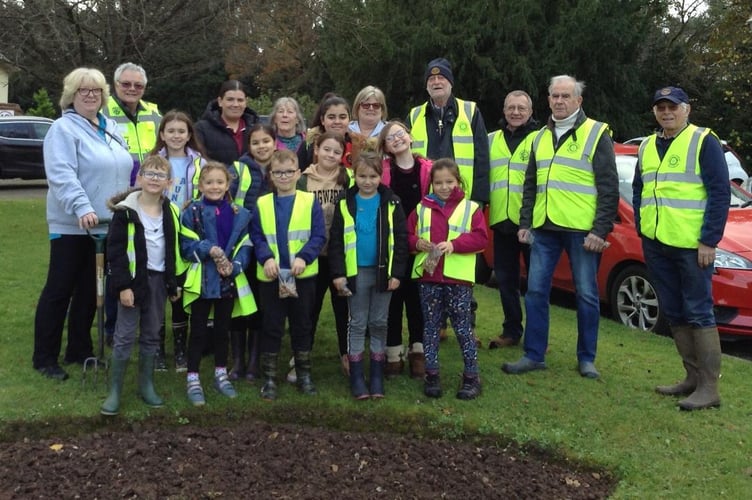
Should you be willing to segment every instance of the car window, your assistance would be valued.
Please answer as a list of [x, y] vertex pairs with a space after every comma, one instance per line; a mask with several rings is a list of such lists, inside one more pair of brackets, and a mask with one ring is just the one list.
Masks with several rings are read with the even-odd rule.
[[33, 122], [34, 137], [38, 139], [44, 139], [48, 130], [50, 129], [51, 123], [45, 122]]
[[7, 138], [22, 139], [27, 139], [31, 138], [31, 128], [25, 123], [12, 122], [10, 123], [4, 123], [0, 124], [0, 135]]

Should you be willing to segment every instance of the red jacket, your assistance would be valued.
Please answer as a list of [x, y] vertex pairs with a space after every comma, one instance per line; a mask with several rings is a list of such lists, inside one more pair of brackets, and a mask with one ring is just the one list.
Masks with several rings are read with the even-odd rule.
[[[456, 187], [443, 207], [434, 197], [436, 195], [428, 195], [423, 197], [421, 204], [431, 210], [431, 241], [436, 244], [447, 240], [448, 230], [448, 220], [456, 208], [458, 204], [464, 197], [463, 191]], [[451, 241], [455, 253], [479, 253], [484, 250], [488, 242], [487, 228], [483, 212], [480, 208], [473, 213], [471, 224], [471, 232], [463, 234]], [[420, 280], [426, 282], [464, 284], [473, 284], [467, 282], [444, 277], [443, 272], [444, 258], [442, 257], [439, 261], [436, 269], [432, 275], [424, 273]], [[418, 239], [417, 231], [417, 209], [410, 214], [407, 222], [409, 248], [411, 253], [418, 253], [416, 246]]]

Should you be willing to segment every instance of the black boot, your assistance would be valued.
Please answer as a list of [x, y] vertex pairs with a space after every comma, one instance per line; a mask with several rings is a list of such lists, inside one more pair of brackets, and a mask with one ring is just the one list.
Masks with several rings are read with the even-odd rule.
[[278, 353], [260, 353], [260, 360], [261, 368], [265, 381], [261, 389], [261, 395], [262, 399], [272, 401], [277, 398], [277, 386], [275, 380], [277, 373]]
[[376, 399], [384, 398], [385, 393], [384, 390], [384, 367], [385, 357], [383, 352], [381, 353], [371, 353], [370, 360], [370, 388], [371, 398]]
[[364, 400], [370, 397], [366, 384], [363, 371], [363, 358], [362, 353], [357, 355], [349, 356], [349, 366], [350, 368], [349, 373], [350, 385], [352, 396], [357, 400]]
[[186, 343], [187, 337], [187, 325], [181, 326], [173, 326], [174, 355], [175, 363], [175, 372], [183, 372], [187, 371]]
[[252, 382], [257, 378], [259, 373], [258, 360], [258, 340], [260, 336], [260, 331], [256, 330], [250, 330], [249, 332], [247, 345], [248, 351], [248, 360], [245, 375], [247, 381]]
[[424, 386], [424, 393], [427, 397], [436, 398], [440, 398], [442, 395], [442, 389], [441, 389], [439, 373], [437, 372], [432, 373], [426, 372]]
[[470, 400], [475, 399], [481, 394], [481, 384], [478, 375], [463, 375], [463, 379], [462, 384], [456, 395], [457, 399], [464, 400]]
[[166, 358], [165, 342], [166, 334], [165, 327], [165, 323], [163, 322], [160, 329], [159, 334], [160, 340], [159, 345], [159, 349], [154, 358], [154, 369], [157, 371], [167, 371], [168, 369]]
[[302, 393], [308, 395], [316, 395], [317, 392], [311, 378], [311, 351], [294, 351], [295, 367], [297, 378], [296, 384]]
[[245, 377], [245, 361], [246, 339], [246, 335], [245, 331], [234, 331], [230, 331], [230, 343], [233, 360], [233, 365], [228, 376], [229, 379], [233, 381]]

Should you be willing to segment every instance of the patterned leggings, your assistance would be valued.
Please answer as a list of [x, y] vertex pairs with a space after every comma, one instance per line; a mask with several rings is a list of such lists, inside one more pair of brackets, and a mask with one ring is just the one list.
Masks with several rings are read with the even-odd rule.
[[471, 309], [472, 287], [468, 285], [427, 283], [420, 282], [419, 289], [424, 319], [424, 332], [423, 339], [426, 371], [430, 373], [439, 373], [439, 331], [444, 313], [450, 320], [463, 355], [465, 375], [477, 375], [479, 372], [477, 360], [477, 349], [473, 334], [471, 323]]

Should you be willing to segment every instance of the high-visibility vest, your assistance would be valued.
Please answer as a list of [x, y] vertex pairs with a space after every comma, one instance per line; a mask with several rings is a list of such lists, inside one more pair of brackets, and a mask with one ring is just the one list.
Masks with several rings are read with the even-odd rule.
[[[448, 230], [447, 241], [452, 241], [461, 235], [472, 231], [472, 222], [473, 214], [479, 209], [479, 205], [475, 202], [463, 198], [455, 208], [448, 220]], [[468, 254], [450, 253], [443, 256], [444, 260], [443, 275], [450, 278], [470, 282], [475, 282], [475, 274], [476, 254]], [[416, 236], [431, 242], [431, 221], [432, 213], [431, 209], [420, 203], [417, 209]], [[421, 278], [423, 274], [423, 264], [428, 256], [428, 252], [421, 252], [416, 255], [412, 273], [413, 278]]]
[[[467, 101], [456, 98], [458, 113], [452, 131], [452, 138], [454, 159], [458, 166], [460, 175], [463, 181], [465, 196], [469, 198], [473, 190], [474, 152], [474, 139], [471, 121], [476, 109], [476, 102]], [[410, 113], [412, 144], [411, 148], [412, 152], [428, 158], [428, 138], [426, 118], [426, 112], [429, 102], [413, 108]]]
[[533, 212], [532, 228], [542, 227], [547, 218], [556, 225], [569, 229], [587, 231], [592, 229], [597, 206], [597, 193], [592, 161], [600, 138], [608, 129], [607, 124], [587, 118], [576, 130], [577, 141], [572, 133], [555, 151], [552, 131], [547, 126], [540, 130], [534, 140], [533, 147], [537, 169], [537, 192]]
[[699, 159], [701, 147], [705, 137], [712, 133], [710, 129], [698, 127], [690, 124], [673, 139], [662, 160], [659, 157], [656, 145], [657, 134], [652, 135], [640, 145], [639, 155], [643, 184], [640, 212], [640, 228], [643, 235], [674, 247], [692, 249], [698, 248], [707, 200], [707, 193], [701, 177]]
[[[294, 199], [288, 230], [288, 250], [290, 262], [294, 261], [297, 254], [309, 240], [311, 235], [313, 206], [315, 199], [313, 193], [297, 191]], [[275, 259], [279, 264], [280, 254], [277, 242], [277, 231], [273, 193], [268, 193], [258, 198], [257, 207], [262, 231]], [[316, 257], [297, 278], [307, 278], [318, 275], [318, 260]], [[265, 276], [263, 262], [257, 262], [257, 278], [261, 281], [269, 282], [273, 281]]]
[[249, 166], [243, 162], [237, 161], [232, 163], [236, 170], [239, 180], [238, 189], [233, 198], [238, 203], [242, 205], [246, 195], [252, 184], [252, 178]]
[[[339, 201], [338, 208], [343, 218], [344, 223], [343, 228], [343, 235], [346, 276], [349, 278], [357, 275], [357, 234], [355, 228], [355, 221], [348, 209], [346, 197]], [[387, 276], [391, 278], [392, 276], [394, 249], [394, 217], [395, 205], [388, 202], [387, 207], [388, 239]]]
[[[128, 261], [128, 267], [132, 279], [134, 279], [136, 274], [136, 261], [135, 238], [135, 223], [130, 219], [127, 225], [127, 238], [126, 253]], [[175, 203], [169, 203], [171, 215], [173, 220], [174, 236], [174, 241], [177, 246], [180, 225], [179, 216], [179, 209]], [[189, 263], [182, 259], [180, 253], [176, 248], [175, 253], [176, 257], [175, 268], [176, 275], [180, 275], [188, 269]]]
[[[250, 286], [244, 271], [240, 272], [234, 278], [237, 293], [237, 297], [234, 301], [232, 313], [232, 317], [241, 317], [250, 315], [257, 311], [257, 306]], [[200, 260], [199, 262], [191, 262], [186, 274], [186, 278], [183, 290], [183, 305], [185, 310], [190, 313], [190, 306], [192, 302], [200, 298], [201, 292], [201, 284], [203, 280], [203, 264]], [[241, 248], [251, 245], [249, 235], [246, 233], [235, 246], [230, 260], [234, 260]], [[192, 239], [199, 240], [199, 235], [183, 225], [180, 229], [180, 234]], [[213, 318], [213, 308], [209, 316]]]
[[157, 138], [157, 133], [161, 119], [161, 115], [156, 104], [145, 101], [140, 101], [135, 123], [130, 119], [117, 101], [112, 97], [103, 111], [106, 115], [117, 123], [118, 129], [126, 142], [133, 159], [143, 163], [144, 157], [154, 148]]
[[489, 217], [490, 226], [509, 219], [515, 224], [519, 225], [524, 180], [530, 154], [537, 131], [531, 131], [518, 146], [515, 151], [511, 152], [505, 138], [503, 129], [489, 134], [490, 182]]

